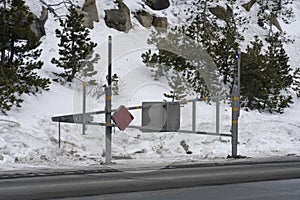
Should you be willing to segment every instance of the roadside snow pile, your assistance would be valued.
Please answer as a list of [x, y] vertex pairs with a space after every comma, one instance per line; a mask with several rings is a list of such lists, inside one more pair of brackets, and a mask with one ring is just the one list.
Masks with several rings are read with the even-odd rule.
[[58, 148], [57, 126], [48, 120], [39, 120], [37, 126], [30, 129], [26, 129], [17, 122], [16, 121], [0, 120], [0, 130], [1, 134], [0, 145], [1, 150], [0, 159], [0, 163], [4, 164], [8, 164], [16, 163], [34, 165], [44, 164], [51, 165], [71, 166], [75, 164], [81, 164], [79, 165], [89, 164], [93, 161], [101, 164], [101, 158], [90, 157], [93, 155], [87, 153], [87, 150], [78, 138], [76, 134], [69, 134], [76, 132], [76, 129], [67, 127], [61, 127], [65, 134], [62, 137], [61, 149]]
[[[10, 169], [20, 168], [24, 166], [84, 166], [103, 163], [105, 152], [105, 131], [104, 127], [94, 126], [87, 126], [86, 136], [81, 134], [82, 125], [61, 124], [61, 149], [58, 148], [58, 124], [51, 122], [51, 117], [61, 115], [82, 112], [81, 83], [77, 82], [71, 85], [62, 86], [53, 82], [49, 91], [37, 96], [27, 96], [21, 109], [16, 109], [10, 112], [8, 116], [0, 116], [0, 169]], [[102, 57], [96, 67], [98, 72], [97, 82], [105, 84], [107, 60], [107, 35], [113, 35], [113, 73], [117, 73], [120, 78], [120, 94], [113, 97], [113, 108], [117, 108], [121, 105], [128, 106], [140, 105], [144, 101], [162, 101], [164, 92], [170, 92], [166, 80], [154, 81], [149, 70], [143, 64], [140, 55], [148, 49], [147, 39], [151, 30], [142, 30], [137, 21], [133, 21], [134, 27], [127, 35], [105, 27], [103, 10], [114, 7], [111, 1], [101, 0], [96, 2], [99, 9], [100, 21], [91, 32], [92, 40], [98, 43], [96, 50]], [[134, 129], [126, 129], [123, 133], [115, 128], [113, 136], [113, 160], [118, 163], [131, 162], [142, 163], [173, 162], [177, 161], [224, 158], [231, 153], [231, 138], [177, 133], [143, 133]], [[241, 111], [238, 153], [244, 156], [254, 157], [300, 155], [300, 101], [296, 99], [294, 104], [281, 115], [274, 115], [263, 113]], [[53, 72], [58, 71], [50, 62], [52, 57], [58, 56], [57, 38], [55, 36], [55, 30], [59, 25], [50, 13], [46, 26], [46, 35], [42, 40], [41, 46], [43, 53], [41, 58], [45, 63], [42, 75], [53, 79]], [[197, 103], [197, 131], [215, 132], [215, 104]], [[296, 22], [283, 28], [295, 38], [296, 42], [286, 47], [294, 65], [300, 62], [299, 28], [297, 24], [300, 20], [300, 3], [295, 1]], [[220, 132], [230, 134], [231, 123], [231, 109], [228, 102], [221, 102], [221, 123]], [[192, 118], [191, 105], [185, 105], [181, 112], [182, 129], [191, 129]], [[95, 99], [90, 92], [88, 98], [88, 106], [87, 111], [104, 110], [104, 96]], [[28, 4], [36, 14], [39, 14], [41, 6], [38, 0], [29, 0]], [[171, 12], [180, 11], [184, 8], [177, 8], [175, 2], [171, 8], [163, 12], [170, 17], [172, 22], [176, 20]], [[141, 117], [140, 111], [133, 111], [134, 118], [133, 125], [140, 125]], [[140, 5], [138, 0], [132, 1], [125, 1], [131, 9], [137, 9]], [[104, 122], [104, 116], [97, 116], [94, 121], [99, 122]], [[51, 0], [50, 4], [55, 4], [59, 0]], [[193, 152], [187, 156], [187, 151]], [[87, 88], [91, 91], [96, 88]]]

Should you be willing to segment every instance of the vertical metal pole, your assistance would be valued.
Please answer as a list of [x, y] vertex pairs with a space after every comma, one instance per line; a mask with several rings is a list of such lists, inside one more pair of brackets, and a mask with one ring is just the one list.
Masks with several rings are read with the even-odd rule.
[[107, 164], [111, 163], [112, 155], [112, 149], [111, 151], [112, 143], [112, 136], [111, 117], [111, 98], [112, 94], [111, 87], [112, 78], [111, 74], [112, 68], [112, 38], [113, 37], [109, 36], [108, 47], [108, 75], [107, 77], [108, 85], [106, 88], [106, 106], [105, 108], [106, 112], [105, 117], [106, 115], [106, 137], [105, 141], [106, 145], [105, 162]]
[[237, 157], [237, 153], [238, 135], [238, 124], [239, 106], [239, 99], [238, 90], [237, 86], [234, 86], [232, 96], [232, 157], [235, 158]]
[[216, 134], [219, 134], [220, 132], [220, 99], [217, 99], [216, 102]]
[[196, 101], [193, 101], [192, 104], [192, 131], [195, 132], [196, 130]]
[[61, 145], [61, 132], [60, 121], [58, 124], [59, 133], [58, 134], [58, 146], [60, 149]]
[[85, 135], [86, 125], [86, 89], [87, 83], [85, 82], [82, 83], [83, 87], [83, 118], [82, 131], [82, 135]]
[[242, 49], [238, 48], [238, 88], [237, 88], [239, 93], [240, 90], [240, 72], [241, 58], [241, 50]]
[[[240, 96], [240, 89], [241, 85], [239, 84], [241, 84], [241, 80], [240, 80], [241, 78], [240, 77], [241, 71], [240, 73], [241, 61], [241, 50], [242, 49], [238, 48], [238, 85], [237, 89], [238, 91], [237, 90], [238, 94], [239, 98]], [[240, 105], [238, 102], [239, 106], [238, 104], [239, 110], [238, 116], [239, 114], [240, 116]]]

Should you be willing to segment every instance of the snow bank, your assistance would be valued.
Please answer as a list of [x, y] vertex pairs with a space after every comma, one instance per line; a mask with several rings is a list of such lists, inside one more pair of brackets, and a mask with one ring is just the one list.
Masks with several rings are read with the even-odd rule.
[[[81, 135], [81, 125], [61, 124], [62, 138], [61, 149], [58, 148], [58, 124], [51, 122], [51, 117], [55, 115], [77, 113], [82, 110], [81, 86], [79, 82], [71, 85], [61, 86], [53, 81], [50, 91], [36, 96], [26, 96], [22, 109], [15, 109], [6, 116], [0, 116], [0, 163], [1, 169], [14, 169], [26, 166], [50, 166], [54, 167], [69, 166], [85, 166], [93, 164], [102, 164], [105, 152], [104, 145], [105, 128], [96, 126], [88, 126], [86, 135]], [[121, 104], [127, 106], [140, 105], [142, 101], [162, 101], [164, 92], [169, 92], [166, 80], [154, 81], [151, 77], [151, 73], [141, 61], [140, 54], [148, 48], [147, 38], [151, 30], [143, 30], [137, 21], [133, 19], [134, 29], [127, 34], [118, 32], [112, 29], [106, 28], [104, 24], [104, 10], [115, 7], [109, 0], [101, 0], [97, 2], [101, 19], [91, 32], [91, 36], [98, 45], [96, 50], [101, 56], [101, 60], [96, 66], [98, 72], [97, 79], [99, 83], [105, 83], [107, 60], [107, 35], [113, 35], [113, 73], [117, 73], [120, 78], [120, 95], [113, 97], [113, 107], [117, 108]], [[132, 162], [139, 163], [148, 163], [184, 161], [223, 158], [230, 154], [231, 148], [230, 138], [177, 133], [142, 133], [137, 130], [129, 129], [123, 132], [115, 129], [113, 136], [113, 156], [116, 163]], [[281, 115], [241, 111], [238, 153], [241, 155], [254, 157], [300, 155], [300, 101], [296, 100], [294, 105]], [[51, 13], [45, 27], [47, 35], [42, 39], [43, 54], [41, 58], [45, 63], [42, 75], [50, 78], [54, 77], [52, 72], [59, 72], [50, 62], [51, 58], [58, 56], [57, 39], [55, 35], [55, 29], [59, 26]], [[197, 130], [215, 132], [215, 104], [197, 103]], [[296, 42], [287, 46], [288, 53], [291, 57], [291, 63], [296, 66], [300, 61], [299, 26], [295, 25], [300, 22], [300, 2], [296, 2], [295, 7], [297, 22], [282, 27], [295, 38]], [[221, 109], [221, 133], [230, 133], [231, 109], [228, 102], [222, 102]], [[184, 7], [180, 7], [182, 1], [173, 1], [171, 7], [164, 11], [156, 12], [168, 16], [172, 23], [180, 23], [174, 13], [179, 12], [184, 13]], [[88, 111], [104, 110], [104, 97], [96, 98], [88, 95]], [[182, 129], [191, 129], [191, 105], [186, 105], [182, 110]], [[37, 0], [31, 0], [26, 2], [35, 13], [39, 14], [42, 4]], [[140, 1], [125, 1], [133, 11], [141, 8]], [[257, 31], [257, 25], [253, 22], [250, 26], [250, 31], [245, 33], [247, 37], [252, 39], [253, 31]], [[132, 111], [135, 118], [132, 124], [139, 125], [141, 118], [139, 111]], [[183, 140], [194, 154], [187, 155], [181, 144]], [[95, 121], [104, 122], [104, 116], [98, 116]], [[46, 1], [54, 4], [59, 0]], [[59, 8], [58, 12], [63, 12], [64, 8]], [[89, 92], [96, 88], [88, 87]], [[80, 6], [84, 1], [80, 1]]]

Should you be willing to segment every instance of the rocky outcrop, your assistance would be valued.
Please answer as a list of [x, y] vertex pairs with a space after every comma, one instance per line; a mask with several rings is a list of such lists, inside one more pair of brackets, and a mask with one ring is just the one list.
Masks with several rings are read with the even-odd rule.
[[108, 27], [113, 28], [120, 31], [128, 32], [132, 27], [130, 15], [130, 11], [128, 7], [121, 1], [123, 0], [117, 0], [116, 2], [118, 5], [119, 9], [117, 9], [105, 10], [105, 19], [104, 17], [105, 22]]
[[225, 21], [230, 17], [232, 16], [233, 12], [231, 8], [227, 5], [227, 8], [225, 8], [221, 6], [217, 5], [216, 7], [209, 8], [209, 11], [218, 18], [222, 20], [226, 20]]
[[283, 30], [280, 24], [280, 23], [276, 17], [273, 17], [272, 20], [272, 24], [281, 32], [283, 32]]
[[256, 2], [256, 0], [251, 0], [251, 1], [242, 5], [246, 10], [247, 11], [249, 12], [253, 6]]
[[166, 31], [168, 27], [168, 21], [166, 17], [154, 17], [152, 24], [155, 28], [161, 31]]
[[[281, 32], [283, 32], [283, 30], [280, 24], [280, 23], [276, 17], [273, 17], [271, 20], [272, 25], [273, 25]], [[264, 27], [265, 23], [265, 22], [264, 20], [260, 18], [259, 20], [258, 18], [258, 22], [257, 22], [260, 27]]]
[[44, 7], [42, 7], [41, 16], [39, 18], [36, 16], [34, 16], [34, 21], [32, 25], [31, 23], [31, 29], [35, 34], [36, 36], [40, 38], [45, 35], [46, 35], [45, 31], [45, 27], [44, 26], [48, 18], [48, 10]]
[[147, 12], [145, 11], [138, 11], [135, 15], [135, 16], [137, 19], [141, 24], [143, 26], [147, 28], [150, 28], [152, 25], [153, 20], [153, 16]]
[[169, 0], [146, 0], [145, 3], [147, 5], [152, 9], [155, 10], [162, 10], [167, 8], [171, 5], [170, 4]]
[[[104, 19], [107, 26], [123, 32], [128, 32], [132, 27], [131, 21], [130, 12], [129, 8], [120, 0], [115, 0], [118, 5], [118, 9], [105, 10], [105, 15]], [[162, 31], [167, 30], [168, 26], [168, 19], [165, 17], [160, 17], [154, 16], [144, 10], [134, 13], [134, 17], [139, 21], [141, 25], [147, 28], [154, 26], [157, 30]], [[218, 5], [214, 7], [209, 8], [209, 10], [213, 15], [222, 20], [226, 21], [233, 16], [233, 11], [231, 7], [226, 4], [226, 7]], [[143, 0], [151, 9], [156, 10], [160, 10], [168, 8], [170, 5], [170, 0]], [[83, 9], [86, 13], [90, 10], [96, 9], [95, 0], [85, 0], [85, 4]], [[258, 0], [247, 0], [246, 3], [242, 5], [246, 11], [250, 11], [253, 6]], [[279, 21], [278, 22], [278, 18], [272, 19], [272, 23], [279, 31], [283, 31]], [[88, 27], [92, 25], [91, 19], [86, 19], [86, 26]], [[264, 20], [259, 19], [258, 24], [263, 27], [264, 25]], [[97, 13], [97, 19], [93, 18], [92, 20], [99, 20], [98, 16], [98, 12], [94, 10], [94, 14]], [[92, 14], [87, 14], [91, 18]], [[89, 5], [91, 7], [88, 9]]]
[[160, 17], [154, 16], [147, 12], [143, 10], [144, 11], [137, 11], [139, 12], [135, 13], [135, 16], [141, 24], [143, 26], [147, 28], [149, 28], [153, 25], [157, 30], [162, 31], [166, 31], [168, 27], [168, 21], [166, 17]]
[[91, 19], [96, 22], [99, 22], [99, 17], [97, 8], [95, 0], [85, 0], [85, 2], [83, 6], [82, 11], [86, 12]]

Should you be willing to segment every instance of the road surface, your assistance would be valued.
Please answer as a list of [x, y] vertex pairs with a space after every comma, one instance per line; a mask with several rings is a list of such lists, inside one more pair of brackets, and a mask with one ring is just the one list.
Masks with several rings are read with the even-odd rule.
[[187, 188], [172, 189], [151, 191], [144, 192], [122, 193], [103, 195], [83, 197], [74, 197], [54, 200], [123, 200], [300, 200], [300, 179], [290, 179], [288, 180], [267, 181], [259, 182], [243, 183], [223, 185], [211, 186], [206, 186]]
[[121, 193], [162, 190], [194, 187], [223, 185], [241, 183], [274, 180], [283, 180], [300, 178], [300, 162], [287, 162], [285, 163], [251, 164], [239, 165], [217, 166], [196, 167], [167, 169], [163, 169], [152, 171], [134, 171], [130, 173], [121, 171], [105, 173], [95, 173], [72, 175], [46, 176], [34, 177], [16, 178], [0, 179], [0, 199], [44, 199], [74, 197], [82, 197], [84, 196]]

